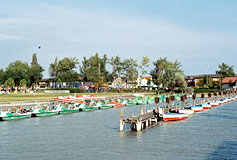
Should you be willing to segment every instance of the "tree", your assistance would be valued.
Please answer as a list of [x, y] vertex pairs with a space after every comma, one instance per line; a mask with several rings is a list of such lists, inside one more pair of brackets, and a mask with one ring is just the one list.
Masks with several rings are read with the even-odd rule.
[[22, 79], [29, 79], [29, 76], [30, 68], [26, 62], [16, 61], [14, 62], [9, 64], [4, 73], [4, 80], [5, 82], [8, 78], [12, 78], [15, 82], [16, 85], [19, 85], [19, 81]]
[[143, 56], [142, 59], [141, 64], [139, 66], [140, 70], [141, 69], [140, 84], [141, 85], [142, 76], [143, 78], [146, 73], [147, 75], [147, 71], [146, 68], [150, 67], [149, 66], [150, 58], [146, 57]]
[[168, 64], [167, 57], [163, 58], [159, 58], [157, 61], [153, 62], [153, 64], [155, 67], [150, 73], [150, 74], [152, 77], [153, 83], [154, 83], [159, 87], [162, 83], [162, 76], [164, 72], [164, 71], [168, 66]]
[[44, 71], [43, 67], [38, 64], [36, 54], [35, 52], [32, 57], [32, 61], [30, 69], [30, 76], [29, 74], [30, 78], [30, 85], [33, 85], [31, 84], [36, 83], [40, 81], [40, 79], [41, 81], [43, 76], [42, 72]]
[[123, 67], [122, 71], [124, 72], [122, 72], [127, 81], [127, 84], [131, 84], [133, 88], [137, 85], [136, 78], [138, 77], [138, 73], [137, 69], [136, 69], [138, 65], [137, 61], [131, 58], [129, 59], [125, 59], [123, 63]]
[[15, 83], [13, 79], [12, 78], [8, 78], [5, 82], [5, 86], [9, 86], [11, 89], [14, 85], [15, 87]]
[[3, 69], [0, 69], [0, 85], [4, 83], [4, 73]]
[[227, 64], [223, 63], [220, 65], [218, 65], [219, 69], [220, 70], [216, 71], [216, 74], [219, 74], [221, 76], [221, 80], [222, 79], [226, 77], [231, 77], [235, 76], [235, 73], [233, 67], [235, 66], [228, 66]]
[[49, 73], [50, 77], [52, 77], [54, 82], [56, 82], [58, 75], [58, 59], [56, 56], [54, 63], [52, 63], [50, 64]]
[[108, 62], [109, 61], [106, 54], [105, 53], [101, 59], [98, 54], [97, 52], [94, 56], [92, 56], [88, 59], [85, 57], [84, 57], [82, 62], [82, 66], [80, 66], [80, 74], [85, 81], [89, 81], [97, 83], [97, 86], [100, 87], [103, 83], [108, 81], [110, 80], [110, 76], [108, 71], [106, 69], [106, 65]]
[[112, 81], [113, 81], [117, 78], [121, 76], [122, 68], [123, 68], [123, 64], [120, 57], [118, 56], [115, 57], [111, 57], [111, 60], [110, 58], [109, 62], [112, 67], [111, 80]]
[[176, 88], [183, 88], [187, 87], [187, 84], [185, 80], [185, 76], [181, 73], [176, 73], [174, 78], [171, 82], [171, 83], [168, 84], [170, 89], [174, 90]]
[[[152, 75], [153, 82], [159, 86], [162, 84], [163, 87], [168, 87], [169, 89], [173, 89], [173, 88], [176, 83], [174, 80], [178, 78], [179, 78], [180, 81], [181, 77], [182, 74], [184, 78], [183, 71], [181, 68], [181, 63], [176, 60], [175, 62], [171, 62], [167, 61], [167, 58], [161, 58], [159, 59], [153, 63], [155, 67], [150, 73], [151, 77]], [[180, 74], [177, 76], [176, 78], [176, 74]]]
[[28, 82], [24, 79], [22, 79], [19, 83], [19, 84], [21, 87], [25, 87], [27, 83]]
[[66, 57], [61, 60], [58, 62], [57, 56], [54, 63], [50, 64], [49, 72], [50, 76], [54, 79], [54, 82], [58, 81], [60, 78], [60, 81], [67, 82], [73, 82], [78, 81], [78, 73], [75, 71], [73, 70], [77, 68], [76, 66], [79, 62], [77, 58], [75, 57], [70, 58]]

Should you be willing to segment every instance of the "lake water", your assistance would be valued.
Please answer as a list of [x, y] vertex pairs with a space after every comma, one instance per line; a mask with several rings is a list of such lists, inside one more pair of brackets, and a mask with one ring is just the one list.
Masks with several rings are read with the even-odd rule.
[[[24, 160], [41, 159], [55, 159], [60, 160], [71, 159], [88, 159], [92, 160], [99, 159], [127, 160], [162, 159], [198, 159], [237, 159], [237, 101], [236, 101], [195, 114], [183, 121], [167, 123], [162, 122], [156, 126], [138, 133], [129, 131], [120, 133], [119, 128], [120, 109], [115, 109], [101, 110], [90, 112], [82, 112], [65, 115], [59, 115], [47, 117], [32, 118], [16, 121], [0, 122], [0, 155], [1, 159], [20, 159]], [[139, 106], [124, 107], [124, 118], [130, 117], [131, 112], [134, 112], [134, 115], [138, 114], [140, 110]]]

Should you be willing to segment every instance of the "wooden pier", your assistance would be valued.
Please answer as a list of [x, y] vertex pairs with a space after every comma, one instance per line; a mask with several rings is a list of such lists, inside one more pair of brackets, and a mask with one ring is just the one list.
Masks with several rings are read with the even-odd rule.
[[159, 122], [163, 120], [163, 115], [166, 113], [173, 112], [177, 112], [178, 114], [178, 110], [184, 108], [190, 108], [190, 110], [192, 106], [202, 105], [204, 103], [209, 103], [209, 102], [223, 99], [232, 97], [237, 95], [237, 91], [235, 91], [230, 92], [219, 92], [219, 94], [216, 93], [218, 92], [214, 92], [212, 97], [212, 93], [208, 93], [208, 95], [205, 99], [205, 94], [201, 94], [201, 96], [199, 100], [196, 99], [196, 94], [193, 95], [191, 99], [189, 99], [189, 102], [186, 102], [187, 97], [185, 95], [180, 97], [182, 99], [175, 104], [174, 102], [174, 98], [172, 95], [170, 98], [166, 98], [166, 105], [162, 107], [158, 107], [159, 99], [160, 98], [156, 98], [155, 101], [156, 105], [155, 106], [155, 110], [152, 110], [152, 107], [147, 113], [146, 110], [146, 106], [141, 106], [140, 114], [136, 116], [134, 116], [132, 112], [130, 117], [126, 119], [123, 119], [123, 109], [121, 109], [120, 116], [120, 131], [124, 131], [124, 124], [128, 124], [130, 125], [130, 129], [134, 131], [141, 131], [145, 129], [155, 125]]
[[121, 109], [120, 116], [120, 131], [123, 131], [124, 127], [125, 122], [126, 123], [130, 125], [130, 129], [136, 131], [141, 131], [149, 127], [156, 125], [161, 119], [158, 112], [157, 106], [156, 106], [154, 111], [153, 112], [152, 108], [148, 111], [150, 112], [146, 112], [146, 107], [145, 105], [143, 110], [143, 106], [141, 106], [141, 110], [139, 115], [135, 116], [134, 117], [132, 112], [131, 115], [131, 117], [126, 119], [123, 119], [123, 109]]

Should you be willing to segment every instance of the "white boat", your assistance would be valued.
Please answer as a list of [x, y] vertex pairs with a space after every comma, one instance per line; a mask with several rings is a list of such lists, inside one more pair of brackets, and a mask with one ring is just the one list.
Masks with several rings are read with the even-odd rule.
[[219, 100], [215, 101], [220, 105], [224, 104], [226, 102]]
[[181, 113], [183, 114], [179, 113], [167, 113], [163, 114], [163, 119], [165, 122], [170, 121], [174, 121], [181, 120], [185, 119], [189, 117], [189, 114], [187, 114]]
[[190, 114], [188, 115], [194, 114], [194, 110], [190, 109], [179, 109], [178, 112], [181, 113]]
[[205, 103], [203, 104], [202, 105], [203, 109], [211, 109], [212, 105], [211, 107], [211, 104]]
[[219, 106], [219, 103], [215, 101], [211, 101], [210, 103], [211, 107], [215, 107]]
[[193, 111], [194, 109], [194, 112], [199, 112], [203, 111], [203, 107], [201, 106], [192, 106], [193, 107], [191, 107]]

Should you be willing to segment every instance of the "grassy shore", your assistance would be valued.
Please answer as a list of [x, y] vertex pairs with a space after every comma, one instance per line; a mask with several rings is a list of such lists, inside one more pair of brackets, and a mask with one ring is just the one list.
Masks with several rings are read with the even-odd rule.
[[[24, 94], [20, 93], [15, 94], [11, 93], [12, 94], [6, 95], [7, 94], [0, 95], [0, 102], [18, 101], [22, 101], [37, 100], [51, 100], [55, 97], [64, 96], [75, 95], [74, 93], [62, 93], [58, 94], [54, 93], [47, 93], [39, 92], [34, 95], [33, 93], [28, 93]], [[90, 95], [92, 94], [96, 96], [101, 96], [105, 97], [112, 96], [117, 96], [122, 95], [120, 96], [127, 95], [129, 94], [125, 93], [77, 93], [76, 95]]]

